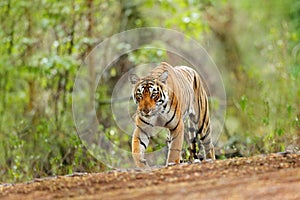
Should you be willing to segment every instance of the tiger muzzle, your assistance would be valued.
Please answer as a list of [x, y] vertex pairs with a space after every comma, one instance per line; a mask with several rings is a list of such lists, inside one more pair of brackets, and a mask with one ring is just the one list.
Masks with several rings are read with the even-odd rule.
[[142, 115], [145, 116], [150, 116], [151, 112], [151, 109], [145, 108], [141, 110]]

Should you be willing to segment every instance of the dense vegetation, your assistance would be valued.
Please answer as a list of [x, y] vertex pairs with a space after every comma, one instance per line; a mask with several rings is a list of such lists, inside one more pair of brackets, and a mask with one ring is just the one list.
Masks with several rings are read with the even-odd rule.
[[[116, 33], [138, 27], [156, 26], [174, 29], [192, 37], [205, 47], [221, 71], [227, 94], [227, 112], [224, 130], [217, 147], [218, 157], [226, 157], [234, 155], [247, 156], [255, 154], [289, 150], [298, 151], [300, 140], [300, 89], [299, 85], [300, 71], [300, 4], [297, 0], [251, 1], [224, 1], [206, 0], [201, 2], [190, 0], [161, 1], [147, 0], [139, 1], [121, 0], [117, 1], [89, 0], [85, 1], [75, 0], [70, 1], [36, 0], [32, 1], [4, 0], [0, 3], [0, 121], [0, 182], [14, 182], [28, 180], [37, 177], [85, 171], [91, 172], [104, 170], [105, 166], [91, 156], [86, 150], [77, 136], [72, 114], [72, 93], [76, 73], [85, 57], [100, 42]], [[116, 61], [107, 76], [108, 84], [97, 88], [97, 114], [101, 121], [101, 130], [114, 140], [128, 140], [129, 137], [121, 138], [113, 137], [112, 130], [118, 131], [112, 122], [111, 109], [107, 103], [111, 95], [111, 89], [123, 72], [140, 62], [158, 62], [163, 59], [168, 59], [166, 54], [144, 50], [128, 56], [124, 55]]]

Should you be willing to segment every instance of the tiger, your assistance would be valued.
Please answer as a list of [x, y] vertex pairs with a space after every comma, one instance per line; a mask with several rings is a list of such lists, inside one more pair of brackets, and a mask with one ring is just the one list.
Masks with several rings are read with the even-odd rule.
[[132, 97], [137, 107], [134, 119], [135, 123], [135, 128], [132, 135], [131, 145], [132, 155], [134, 162], [137, 167], [149, 167], [145, 158], [145, 152], [149, 143], [152, 131], [154, 126], [163, 127], [169, 129], [167, 140], [168, 151], [167, 156], [166, 165], [179, 164], [181, 160], [181, 154], [184, 138], [184, 121], [188, 115], [188, 134], [185, 135], [189, 142], [189, 159], [193, 161], [207, 159], [215, 160], [215, 155], [214, 146], [212, 142], [208, 97], [200, 76], [194, 69], [186, 66], [172, 66], [166, 62], [162, 62], [157, 66], [146, 76], [141, 78], [133, 73], [129, 74], [129, 82], [133, 85], [132, 92]]

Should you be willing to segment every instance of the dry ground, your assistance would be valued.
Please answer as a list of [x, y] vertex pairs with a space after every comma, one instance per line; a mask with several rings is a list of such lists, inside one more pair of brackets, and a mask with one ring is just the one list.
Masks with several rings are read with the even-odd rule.
[[0, 185], [0, 199], [67, 199], [143, 199], [176, 199], [254, 199], [278, 199], [282, 200], [291, 199], [300, 199], [300, 154], [290, 154], [282, 153], [276, 154], [263, 155], [245, 158], [237, 158], [212, 162], [203, 162], [200, 164], [182, 164], [180, 165], [153, 169], [145, 171], [138, 170], [116, 171], [102, 173], [88, 174], [78, 174], [42, 179], [37, 179], [27, 183], [21, 183], [13, 185]]

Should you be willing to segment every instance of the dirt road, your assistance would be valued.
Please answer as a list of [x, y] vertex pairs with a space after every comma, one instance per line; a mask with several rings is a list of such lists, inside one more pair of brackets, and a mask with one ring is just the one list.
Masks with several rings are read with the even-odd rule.
[[110, 199], [170, 199], [174, 200], [193, 199], [276, 199], [284, 200], [289, 199], [300, 199], [300, 154], [286, 154], [282, 153], [256, 156], [247, 158], [237, 158], [212, 162], [203, 162], [200, 164], [184, 164], [161, 168], [157, 168], [145, 171], [137, 170], [119, 171], [91, 174], [78, 174], [42, 179], [36, 179], [31, 182], [12, 185], [4, 185], [0, 186], [0, 199], [31, 199], [35, 200], [40, 199]]

